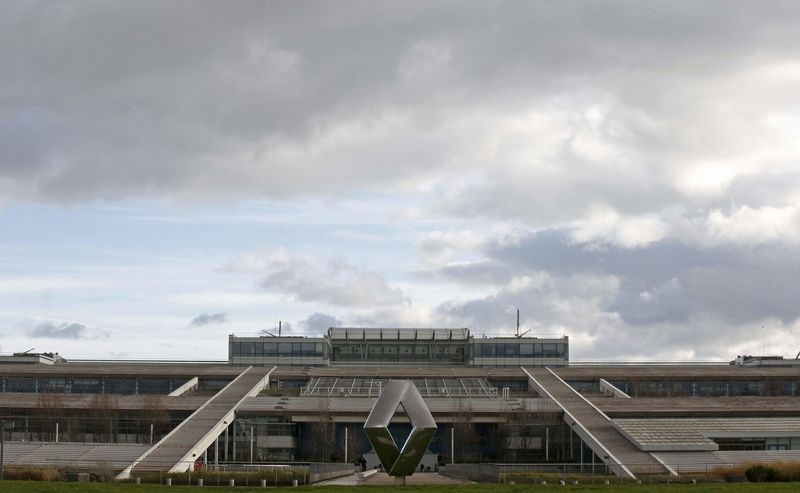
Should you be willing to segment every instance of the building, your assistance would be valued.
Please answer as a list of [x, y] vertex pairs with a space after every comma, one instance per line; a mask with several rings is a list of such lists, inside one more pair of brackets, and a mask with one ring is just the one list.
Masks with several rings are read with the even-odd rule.
[[[497, 479], [502, 463], [535, 464], [578, 472], [609, 471], [628, 478], [651, 474], [678, 474], [757, 460], [800, 460], [800, 367], [791, 360], [745, 357], [739, 363], [695, 364], [634, 363], [582, 364], [570, 361], [568, 337], [473, 337], [467, 329], [330, 328], [325, 336], [230, 336], [228, 362], [198, 363], [71, 361], [33, 355], [0, 357], [0, 416], [6, 423], [6, 465], [59, 465], [69, 446], [71, 467], [91, 469], [101, 463], [126, 477], [148, 471], [187, 470], [202, 462], [205, 466], [313, 461], [350, 462], [362, 457], [376, 465], [361, 427], [375, 400], [389, 379], [409, 379], [417, 386], [439, 426], [422, 465], [483, 480]], [[401, 411], [392, 430], [401, 441], [409, 428]], [[477, 462], [487, 464], [483, 469], [459, 465]]]
[[318, 337], [278, 336], [268, 334], [246, 337], [231, 335], [229, 339], [229, 364], [234, 365], [335, 367], [410, 366], [483, 367], [487, 368], [533, 366], [563, 367], [569, 363], [568, 337], [545, 338], [531, 337], [493, 337], [473, 338], [467, 328], [329, 328], [327, 335]]

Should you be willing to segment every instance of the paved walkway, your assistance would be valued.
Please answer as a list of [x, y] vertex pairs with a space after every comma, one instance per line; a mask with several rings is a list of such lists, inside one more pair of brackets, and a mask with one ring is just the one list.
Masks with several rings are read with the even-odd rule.
[[[406, 478], [406, 485], [446, 485], [471, 484], [468, 480], [446, 477], [436, 473], [416, 473]], [[360, 484], [367, 485], [394, 485], [394, 479], [386, 473], [379, 472], [369, 477]]]
[[[315, 486], [350, 486], [367, 485], [371, 486], [380, 485], [394, 485], [394, 478], [385, 473], [380, 472], [371, 475], [364, 479], [361, 479], [358, 474], [354, 474], [320, 482], [313, 485]], [[470, 484], [470, 481], [442, 476], [437, 473], [416, 473], [411, 476], [407, 477], [406, 485], [447, 485]]]

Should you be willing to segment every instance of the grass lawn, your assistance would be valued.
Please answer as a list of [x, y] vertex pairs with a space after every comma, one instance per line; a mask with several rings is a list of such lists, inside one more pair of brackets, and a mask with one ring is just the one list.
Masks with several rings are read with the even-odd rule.
[[[800, 490], [800, 483], [741, 483], [735, 484], [713, 483], [688, 484], [594, 485], [516, 485], [480, 484], [460, 486], [411, 486], [399, 488], [410, 493], [485, 493], [489, 492], [516, 493], [567, 490], [584, 490], [601, 493], [628, 492], [636, 491], [643, 492], [675, 493], [692, 492], [700, 493], [769, 492], [795, 492]], [[126, 483], [122, 484], [4, 481], [0, 485], [0, 493], [133, 493], [168, 492], [176, 489], [180, 491], [197, 490], [197, 486], [167, 486], [146, 484], [138, 485]], [[395, 486], [365, 486], [349, 487], [337, 486], [315, 487], [311, 486], [295, 488], [268, 488], [283, 493], [354, 493], [354, 489], [359, 493], [387, 493], [394, 490]], [[244, 492], [265, 490], [261, 488], [229, 487], [207, 487], [205, 489]]]

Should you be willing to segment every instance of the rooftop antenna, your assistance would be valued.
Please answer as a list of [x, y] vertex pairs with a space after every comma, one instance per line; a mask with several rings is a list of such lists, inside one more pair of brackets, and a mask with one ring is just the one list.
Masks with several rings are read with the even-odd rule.
[[520, 312], [518, 308], [516, 311], [516, 331], [515, 336], [516, 338], [520, 338], [527, 334], [532, 329], [529, 329], [521, 333], [520, 332]]
[[279, 320], [278, 323], [278, 334], [279, 338], [281, 335], [282, 323], [283, 322]]
[[22, 354], [27, 354], [35, 350], [37, 348], [33, 347], [35, 348], [31, 348], [23, 352]]

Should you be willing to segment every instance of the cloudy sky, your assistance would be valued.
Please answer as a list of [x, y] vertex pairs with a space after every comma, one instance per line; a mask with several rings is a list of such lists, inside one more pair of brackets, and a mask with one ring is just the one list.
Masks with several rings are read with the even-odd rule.
[[513, 332], [517, 307], [532, 334], [569, 334], [572, 359], [730, 360], [738, 354], [796, 354], [800, 346], [800, 6], [796, 1], [378, 2], [168, 2], [2, 2], [0, 16], [0, 353], [30, 349], [57, 351], [68, 357], [224, 359], [228, 333], [256, 333], [283, 321], [285, 331], [317, 334], [332, 325], [469, 327], [475, 335]]

